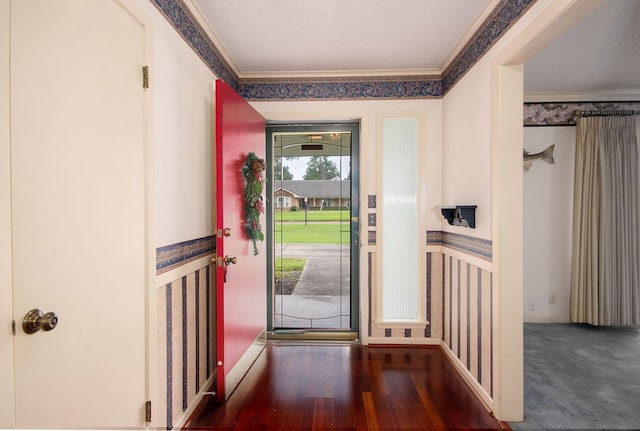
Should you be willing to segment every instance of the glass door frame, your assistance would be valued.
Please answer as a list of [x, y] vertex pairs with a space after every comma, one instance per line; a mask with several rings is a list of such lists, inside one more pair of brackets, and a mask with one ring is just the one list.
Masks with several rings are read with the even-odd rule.
[[274, 239], [273, 230], [274, 222], [273, 169], [274, 165], [273, 144], [273, 133], [310, 133], [351, 132], [351, 151], [350, 191], [351, 205], [350, 209], [351, 229], [350, 252], [350, 329], [333, 329], [321, 330], [325, 332], [351, 332], [359, 334], [360, 318], [359, 308], [360, 298], [360, 281], [359, 283], [361, 233], [362, 221], [360, 215], [360, 155], [359, 151], [360, 137], [360, 121], [350, 121], [348, 122], [307, 122], [303, 123], [285, 122], [267, 122], [266, 129], [266, 160], [269, 167], [266, 177], [266, 191], [267, 201], [266, 210], [268, 235], [266, 235], [267, 241], [267, 329], [270, 333], [274, 331], [273, 313], [275, 305], [273, 301], [274, 277]]

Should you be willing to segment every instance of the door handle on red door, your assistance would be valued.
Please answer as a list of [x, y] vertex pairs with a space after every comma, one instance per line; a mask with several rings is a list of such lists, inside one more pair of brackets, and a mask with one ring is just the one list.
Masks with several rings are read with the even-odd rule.
[[231, 229], [229, 228], [226, 228], [222, 229], [218, 229], [217, 233], [217, 237], [219, 238], [226, 237], [230, 237], [231, 235]]
[[32, 309], [24, 317], [22, 326], [25, 333], [29, 334], [33, 334], [41, 330], [47, 332], [52, 330], [58, 325], [58, 318], [56, 314], [52, 312], [44, 313], [39, 309]]

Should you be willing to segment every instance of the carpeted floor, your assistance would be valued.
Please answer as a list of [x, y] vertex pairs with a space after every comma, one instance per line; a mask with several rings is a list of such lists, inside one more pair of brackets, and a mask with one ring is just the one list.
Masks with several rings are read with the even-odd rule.
[[509, 424], [514, 430], [601, 429], [640, 429], [640, 333], [637, 328], [608, 328], [569, 324], [537, 324], [529, 323], [524, 326], [525, 422]]

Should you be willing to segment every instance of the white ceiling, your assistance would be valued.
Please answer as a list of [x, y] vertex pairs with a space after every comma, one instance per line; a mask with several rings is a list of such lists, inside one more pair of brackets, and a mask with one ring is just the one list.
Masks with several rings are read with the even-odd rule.
[[558, 95], [565, 95], [560, 99], [577, 101], [583, 99], [619, 101], [630, 97], [637, 101], [640, 95], [640, 0], [609, 0], [556, 40], [525, 65], [525, 91], [528, 100], [551, 101], [548, 95], [555, 95], [556, 101], [560, 101]]
[[309, 74], [374, 74], [380, 71], [422, 73], [439, 73], [442, 66], [485, 11], [490, 12], [497, 0], [259, 0], [192, 0], [228, 55], [230, 62], [240, 77], [257, 76], [290, 76]]
[[[240, 78], [326, 76], [357, 76], [413, 74], [440, 74], [497, 4], [496, 0], [191, 0], [192, 6], [208, 25], [208, 29], [218, 47]], [[583, 95], [640, 94], [640, 0], [608, 0], [605, 4], [550, 45], [525, 65], [525, 94], [542, 99], [551, 94]]]

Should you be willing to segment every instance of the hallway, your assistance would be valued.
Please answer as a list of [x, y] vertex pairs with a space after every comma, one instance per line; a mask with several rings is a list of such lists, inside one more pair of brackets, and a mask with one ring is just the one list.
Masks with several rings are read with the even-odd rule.
[[217, 405], [213, 397], [202, 404], [185, 429], [235, 430], [410, 430], [499, 429], [505, 428], [485, 408], [459, 376], [440, 349], [436, 347], [373, 347], [351, 344], [309, 344], [269, 343], [225, 405]]

